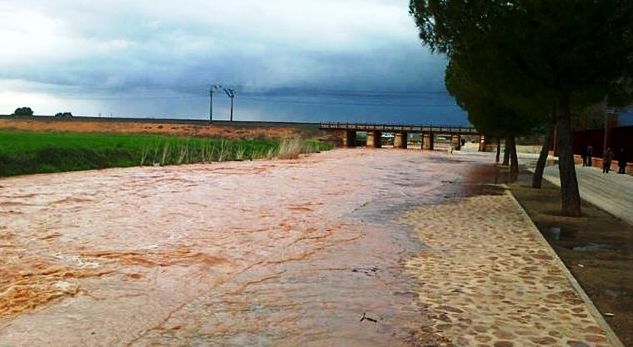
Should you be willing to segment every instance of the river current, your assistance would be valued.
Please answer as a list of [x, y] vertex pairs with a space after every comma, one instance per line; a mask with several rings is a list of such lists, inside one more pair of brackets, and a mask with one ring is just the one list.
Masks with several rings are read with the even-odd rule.
[[0, 180], [0, 301], [0, 345], [131, 346], [159, 345], [392, 346], [420, 345], [434, 337], [425, 335], [425, 304], [418, 301], [415, 289], [419, 284], [402, 270], [404, 262], [425, 247], [407, 226], [396, 222], [402, 214], [415, 205], [436, 203], [472, 192], [482, 178], [489, 179], [492, 166], [488, 156], [449, 156], [445, 153], [384, 149], [353, 149], [330, 151], [295, 160], [219, 163], [169, 167], [146, 167], [18, 177]]

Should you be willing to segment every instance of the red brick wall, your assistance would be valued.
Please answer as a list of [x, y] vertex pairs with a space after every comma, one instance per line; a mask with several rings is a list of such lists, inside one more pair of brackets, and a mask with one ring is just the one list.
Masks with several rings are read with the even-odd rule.
[[[593, 146], [593, 155], [595, 159], [602, 158], [604, 147], [603, 149], [604, 139], [604, 129], [592, 129], [588, 130], [574, 131], [573, 138], [574, 153], [580, 155], [582, 148], [590, 144]], [[618, 156], [620, 152], [620, 148], [624, 148], [627, 155], [627, 160], [629, 163], [633, 162], [633, 126], [629, 126], [627, 127], [618, 127], [610, 129], [610, 137], [608, 145], [614, 153], [614, 161], [617, 165]]]

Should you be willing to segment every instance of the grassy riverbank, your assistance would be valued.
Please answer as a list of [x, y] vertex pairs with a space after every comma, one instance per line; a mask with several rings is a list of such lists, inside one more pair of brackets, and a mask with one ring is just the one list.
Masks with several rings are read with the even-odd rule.
[[0, 130], [0, 176], [7, 176], [37, 173], [45, 173], [146, 165], [171, 165], [218, 161], [246, 160], [277, 157], [288, 158], [296, 157], [300, 153], [309, 153], [329, 149], [328, 145], [312, 140], [237, 139], [213, 139], [207, 138], [133, 134], [60, 133], [52, 132], [32, 132]]

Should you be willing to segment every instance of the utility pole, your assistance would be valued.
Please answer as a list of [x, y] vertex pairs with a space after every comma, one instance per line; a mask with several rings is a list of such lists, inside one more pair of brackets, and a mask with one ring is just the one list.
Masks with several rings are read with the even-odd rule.
[[234, 89], [228, 88], [224, 88], [224, 90], [226, 94], [230, 99], [231, 100], [230, 113], [230, 120], [232, 123], [233, 119], [234, 100], [234, 99], [236, 95], [236, 91]]
[[209, 90], [210, 102], [209, 107], [210, 105], [209, 112], [209, 123], [212, 123], [213, 119], [213, 92], [223, 87], [220, 85], [212, 85]]

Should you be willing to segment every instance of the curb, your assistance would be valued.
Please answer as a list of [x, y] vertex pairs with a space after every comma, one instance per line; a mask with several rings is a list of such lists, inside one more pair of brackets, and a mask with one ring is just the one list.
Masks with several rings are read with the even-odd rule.
[[625, 347], [606, 321], [603, 316], [588, 296], [571, 272], [565, 265], [552, 247], [542, 234], [538, 228], [510, 190], [510, 189], [506, 184], [500, 185], [507, 189], [506, 194], [511, 198], [532, 227], [533, 231], [538, 235], [539, 240], [545, 245], [547, 250], [562, 271], [569, 282], [587, 306], [589, 312], [600, 326], [606, 333], [609, 343], [614, 347]]

